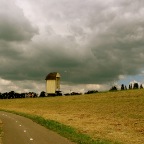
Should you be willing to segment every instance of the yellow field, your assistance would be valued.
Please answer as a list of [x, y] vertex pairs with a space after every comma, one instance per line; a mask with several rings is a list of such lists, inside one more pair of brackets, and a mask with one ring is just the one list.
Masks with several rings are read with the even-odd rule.
[[38, 115], [43, 117], [49, 119], [55, 120], [64, 124], [69, 125], [77, 129], [82, 132], [87, 134], [94, 138], [108, 139], [108, 140], [121, 142], [125, 144], [140, 144], [144, 143], [144, 89], [140, 90], [131, 90], [115, 92], [98, 93], [89, 95], [75, 96], [68, 96], [44, 98], [38, 98], [30, 99], [32, 98], [22, 99], [0, 100], [0, 109], [11, 110], [32, 114]]
[[2, 121], [0, 119], [0, 144], [2, 144]]

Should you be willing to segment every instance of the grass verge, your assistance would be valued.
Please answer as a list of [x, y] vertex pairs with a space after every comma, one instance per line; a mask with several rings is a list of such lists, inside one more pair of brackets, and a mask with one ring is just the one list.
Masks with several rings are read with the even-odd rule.
[[62, 136], [67, 138], [72, 141], [78, 144], [120, 144], [116, 142], [112, 142], [105, 140], [100, 140], [102, 139], [95, 140], [93, 139], [89, 136], [85, 134], [83, 134], [79, 132], [75, 129], [69, 126], [67, 126], [58, 122], [57, 121], [44, 119], [44, 118], [39, 116], [33, 115], [28, 114], [14, 111], [4, 110], [0, 110], [3, 111], [4, 111], [16, 114], [22, 116], [23, 116], [30, 119], [39, 124], [51, 130], [56, 132]]

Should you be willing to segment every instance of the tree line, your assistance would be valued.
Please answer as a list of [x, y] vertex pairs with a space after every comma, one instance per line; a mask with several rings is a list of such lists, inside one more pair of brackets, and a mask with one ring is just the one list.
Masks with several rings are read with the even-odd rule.
[[[140, 85], [137, 83], [133, 83], [135, 84], [129, 84], [128, 88], [126, 85], [122, 84], [121, 85], [121, 90], [134, 89], [143, 89], [143, 85], [141, 83]], [[119, 89], [115, 86], [112, 86], [110, 90], [108, 91], [115, 91]]]
[[34, 98], [39, 96], [34, 92], [22, 93], [17, 93], [13, 91], [8, 92], [0, 93], [0, 99], [8, 99], [21, 98]]

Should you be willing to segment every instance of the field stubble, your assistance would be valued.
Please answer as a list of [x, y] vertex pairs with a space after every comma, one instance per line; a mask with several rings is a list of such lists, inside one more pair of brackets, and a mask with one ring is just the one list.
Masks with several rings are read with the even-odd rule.
[[116, 141], [121, 142], [127, 144], [142, 144], [144, 141], [144, 90], [128, 90], [126, 91], [99, 93], [90, 95], [74, 96], [50, 97], [48, 98], [22, 99], [0, 100], [0, 109], [11, 110], [41, 116], [44, 118], [54, 120], [64, 124], [69, 125], [75, 128], [79, 131], [87, 134], [94, 138], [106, 139], [112, 141]]
[[3, 124], [1, 120], [0, 121], [0, 144], [2, 144], [2, 134], [3, 134], [2, 130], [2, 126]]

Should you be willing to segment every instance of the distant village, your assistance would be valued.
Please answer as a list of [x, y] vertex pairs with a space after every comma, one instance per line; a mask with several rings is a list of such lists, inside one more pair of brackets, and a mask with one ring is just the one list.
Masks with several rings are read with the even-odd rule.
[[[0, 99], [6, 99], [23, 98], [32, 98], [43, 97], [60, 96], [69, 96], [78, 95], [82, 95], [82, 93], [76, 92], [74, 92], [62, 94], [62, 91], [60, 89], [60, 74], [56, 72], [51, 72], [53, 73], [49, 73], [46, 77], [45, 79], [46, 81], [46, 91], [42, 91], [38, 96], [38, 94], [34, 92], [22, 93], [17, 93], [13, 91], [2, 93], [0, 93]], [[130, 84], [127, 88], [127, 86], [123, 84], [122, 83], [121, 88], [120, 90], [124, 90], [139, 89], [143, 89], [143, 85], [141, 83], [139, 86], [139, 84], [135, 82], [134, 84]], [[88, 90], [88, 91], [84, 93], [87, 94], [91, 94], [98, 93], [98, 91], [96, 90]], [[112, 86], [109, 91], [116, 91], [118, 90], [117, 86]]]

